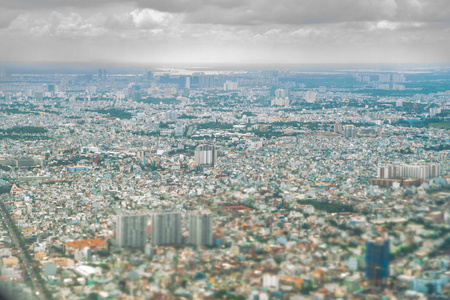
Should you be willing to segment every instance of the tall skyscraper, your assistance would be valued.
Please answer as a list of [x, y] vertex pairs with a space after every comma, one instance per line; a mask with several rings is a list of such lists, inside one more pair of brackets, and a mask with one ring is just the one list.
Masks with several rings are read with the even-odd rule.
[[181, 213], [169, 212], [165, 212], [163, 213], [155, 213], [152, 217], [152, 236], [151, 241], [154, 246], [181, 244]]
[[186, 77], [185, 80], [185, 88], [190, 89], [191, 85], [191, 79], [190, 77]]
[[313, 103], [316, 101], [316, 92], [312, 91], [306, 91], [305, 94], [304, 98], [306, 102]]
[[374, 241], [366, 241], [365, 262], [365, 277], [370, 280], [372, 280], [376, 283], [380, 283], [381, 280], [386, 279], [389, 275], [389, 240], [385, 240], [381, 237], [377, 237]]
[[343, 127], [343, 131], [344, 137], [349, 138], [354, 138], [356, 135], [356, 131], [357, 131], [355, 126], [353, 125], [344, 125]]
[[175, 111], [167, 111], [166, 114], [166, 120], [174, 122], [178, 121], [177, 120], [178, 113]]
[[224, 91], [237, 90], [238, 86], [238, 83], [236, 82], [231, 81], [227, 80], [224, 84], [223, 89]]
[[342, 133], [342, 124], [338, 122], [337, 121], [334, 125], [334, 133]]
[[98, 80], [106, 80], [106, 69], [98, 69]]
[[126, 247], [141, 248], [145, 247], [147, 240], [147, 215], [141, 214], [123, 214], [117, 216], [116, 225], [116, 238], [117, 246], [122, 247]]
[[196, 148], [195, 153], [195, 162], [196, 166], [215, 166], [217, 159], [217, 152], [214, 145], [200, 145]]
[[213, 245], [212, 219], [212, 214], [196, 213], [192, 213], [188, 215], [189, 219], [189, 243], [195, 245], [205, 245], [209, 246]]
[[182, 135], [183, 137], [184, 131], [184, 124], [180, 123], [176, 123], [175, 130], [175, 136], [181, 137]]
[[283, 89], [279, 89], [275, 90], [275, 97], [278, 98], [285, 98], [286, 96], [286, 91]]

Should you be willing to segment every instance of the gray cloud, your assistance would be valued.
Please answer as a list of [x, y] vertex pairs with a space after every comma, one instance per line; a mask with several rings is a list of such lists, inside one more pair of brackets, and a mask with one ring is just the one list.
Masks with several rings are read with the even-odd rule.
[[0, 4], [1, 8], [26, 11], [35, 10], [57, 10], [64, 8], [80, 9], [106, 7], [112, 5], [133, 5], [137, 8], [146, 8], [164, 12], [185, 14], [187, 22], [198, 23], [225, 24], [240, 24], [244, 25], [253, 24], [296, 24], [348, 22], [357, 21], [378, 21], [382, 20], [395, 21], [425, 21], [450, 21], [450, 7], [447, 0], [318, 0], [281, 0], [277, 1], [269, 0], [136, 0], [132, 1], [122, 0], [79, 0], [75, 1], [57, 0], [33, 0], [29, 1], [1, 0]]
[[[450, 56], [441, 49], [450, 48], [450, 7], [447, 0], [241, 0], [84, 0], [74, 1], [52, 0], [0, 0], [0, 39], [9, 45], [0, 50], [0, 57], [10, 60], [15, 58], [37, 59], [51, 53], [50, 58], [87, 60], [103, 58], [111, 55], [111, 59], [148, 60], [216, 60], [233, 59], [237, 61], [259, 60], [308, 61], [352, 61], [371, 62], [412, 59], [450, 61]], [[31, 42], [40, 50], [33, 53], [24, 53], [25, 46]]]

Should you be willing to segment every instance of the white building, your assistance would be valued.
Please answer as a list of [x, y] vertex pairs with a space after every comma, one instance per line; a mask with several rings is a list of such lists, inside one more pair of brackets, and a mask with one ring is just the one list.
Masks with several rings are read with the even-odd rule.
[[118, 215], [116, 221], [116, 242], [118, 247], [126, 247], [141, 248], [145, 247], [147, 240], [147, 230], [148, 224], [147, 219], [147, 215], [141, 214], [132, 214], [126, 215]]
[[180, 244], [182, 240], [181, 231], [181, 213], [169, 212], [162, 213], [155, 213], [152, 217], [152, 236], [151, 240], [152, 244], [157, 246], [164, 245], [169, 245]]
[[306, 91], [305, 96], [304, 98], [306, 102], [312, 103], [316, 101], [316, 92], [312, 91]]
[[357, 132], [357, 130], [355, 126], [353, 125], [344, 125], [343, 127], [343, 131], [344, 137], [349, 138], [354, 138], [356, 136]]
[[289, 106], [289, 99], [287, 98], [276, 98], [271, 100], [271, 106]]
[[213, 245], [212, 219], [212, 214], [195, 213], [191, 213], [188, 215], [189, 221], [189, 243], [195, 245], [205, 245], [209, 246]]
[[224, 91], [226, 91], [237, 90], [238, 88], [238, 83], [236, 82], [231, 81], [227, 80], [224, 84], [224, 88], [223, 86]]
[[200, 145], [196, 148], [195, 153], [195, 162], [196, 166], [213, 166], [216, 164], [217, 158], [217, 152], [214, 145]]
[[167, 121], [171, 121], [173, 122], [177, 121], [177, 116], [178, 116], [177, 112], [173, 111], [167, 111], [166, 114], [166, 119]]
[[419, 164], [409, 165], [405, 164], [399, 165], [391, 165], [379, 167], [377, 173], [377, 177], [381, 179], [389, 179], [408, 178], [429, 179], [440, 176], [440, 164], [431, 163], [429, 164]]
[[262, 284], [264, 288], [272, 289], [275, 290], [279, 290], [279, 279], [278, 275], [264, 274], [262, 280], [263, 281]]
[[275, 97], [278, 98], [286, 98], [286, 91], [283, 89], [278, 89], [276, 90], [275, 91]]

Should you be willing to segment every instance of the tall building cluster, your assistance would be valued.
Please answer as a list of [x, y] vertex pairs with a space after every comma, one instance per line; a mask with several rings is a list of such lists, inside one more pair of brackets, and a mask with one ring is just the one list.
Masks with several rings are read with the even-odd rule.
[[435, 163], [430, 163], [428, 164], [416, 164], [410, 165], [406, 164], [382, 166], [378, 168], [377, 177], [381, 179], [388, 179], [411, 178], [416, 178], [425, 180], [440, 176], [440, 165]]
[[[116, 216], [116, 243], [118, 247], [140, 248], [144, 248], [148, 239], [147, 226], [148, 228], [148, 217], [144, 214], [122, 214]], [[182, 234], [182, 214], [178, 212], [160, 212], [152, 215], [151, 244], [155, 246], [175, 245], [183, 243]], [[213, 246], [212, 214], [199, 212], [193, 212], [188, 214], [188, 226], [189, 232], [188, 243], [194, 245], [198, 245]]]

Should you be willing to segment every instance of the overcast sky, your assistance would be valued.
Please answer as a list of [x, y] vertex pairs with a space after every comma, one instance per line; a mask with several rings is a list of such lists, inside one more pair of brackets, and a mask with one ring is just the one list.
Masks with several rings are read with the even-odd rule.
[[209, 64], [214, 63], [252, 64], [297, 63], [433, 63], [450, 62], [450, 0], [134, 0], [76, 0], [0, 0], [0, 61], [67, 62], [169, 63]]

